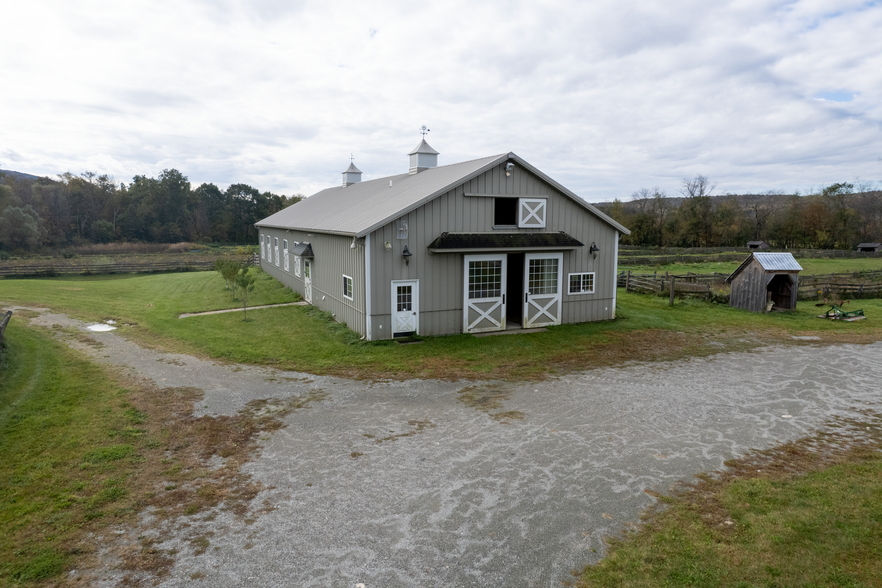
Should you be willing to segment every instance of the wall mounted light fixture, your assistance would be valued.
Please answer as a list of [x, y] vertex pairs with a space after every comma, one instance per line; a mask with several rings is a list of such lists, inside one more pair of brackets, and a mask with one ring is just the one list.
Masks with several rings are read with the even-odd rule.
[[589, 251], [593, 256], [595, 258], [597, 257], [597, 253], [600, 249], [596, 246], [595, 242], [592, 242], [591, 247], [590, 245]]
[[413, 254], [408, 249], [407, 245], [406, 244], [402, 253], [402, 256], [405, 261], [406, 265], [409, 265], [409, 261]]
[[392, 247], [390, 242], [388, 241], [386, 241], [384, 245], [384, 248], [387, 250], [391, 250]]
[[510, 176], [511, 175], [511, 171], [514, 169], [515, 165], [514, 163], [510, 162], [505, 165], [505, 170], [506, 176]]

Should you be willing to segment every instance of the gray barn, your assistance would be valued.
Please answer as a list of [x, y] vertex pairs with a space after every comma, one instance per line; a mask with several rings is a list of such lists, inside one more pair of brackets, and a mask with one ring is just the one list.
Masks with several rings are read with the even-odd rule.
[[423, 140], [411, 153], [408, 173], [361, 182], [361, 171], [352, 164], [343, 174], [343, 186], [326, 189], [256, 223], [260, 233], [261, 267], [310, 302], [371, 341], [412, 334], [433, 335], [473, 333], [611, 319], [615, 317], [618, 236], [628, 230], [513, 153], [509, 153], [438, 167], [438, 153]]
[[803, 270], [790, 253], [763, 253], [751, 254], [726, 280], [731, 286], [730, 307], [741, 308], [756, 312], [765, 312], [771, 302], [772, 309], [791, 310], [796, 308], [798, 289], [798, 272]]

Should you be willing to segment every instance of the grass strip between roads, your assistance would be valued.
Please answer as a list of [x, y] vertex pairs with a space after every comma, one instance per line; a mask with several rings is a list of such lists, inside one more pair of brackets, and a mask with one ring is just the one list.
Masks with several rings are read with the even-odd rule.
[[[807, 344], [866, 343], [882, 339], [882, 300], [853, 301], [846, 309], [863, 308], [869, 320], [843, 324], [816, 318], [823, 310], [801, 301], [796, 312], [757, 314], [699, 300], [679, 300], [671, 307], [665, 298], [619, 291], [616, 321], [561, 325], [544, 332], [502, 337], [476, 338], [470, 335], [424, 337], [419, 345], [403, 345], [390, 341], [368, 342], [313, 306], [268, 308], [249, 312], [247, 323], [238, 312], [177, 319], [180, 314], [235, 307], [240, 304], [224, 287], [223, 280], [214, 271], [128, 277], [3, 280], [0, 295], [2, 302], [46, 307], [79, 318], [94, 320], [114, 319], [120, 326], [119, 333], [147, 347], [211, 358], [320, 374], [379, 379], [388, 378], [539, 379], [575, 370], [649, 360], [675, 360], [727, 351], [749, 350], [768, 343]], [[296, 301], [298, 297], [267, 274], [259, 271], [255, 290], [249, 297], [249, 306]], [[820, 341], [794, 341], [793, 336], [820, 337]]]
[[576, 587], [634, 587], [683, 586], [717, 588], [785, 587], [819, 587], [866, 588], [882, 586], [882, 419], [879, 414], [868, 412], [862, 418], [833, 420], [821, 433], [726, 462], [728, 468], [683, 487], [670, 496], [659, 496], [661, 507], [651, 512], [638, 530], [611, 541], [607, 557], [580, 573]]
[[[28, 328], [19, 317], [8, 326], [0, 364], [0, 585], [94, 585], [97, 573], [106, 574], [109, 561], [133, 585], [146, 578], [161, 577], [173, 563], [172, 554], [153, 548], [154, 539], [145, 536], [138, 540], [115, 534], [112, 530], [133, 525], [137, 514], [150, 506], [156, 528], [178, 525], [207, 508], [220, 505], [239, 516], [255, 516], [250, 503], [261, 487], [240, 471], [257, 447], [258, 438], [282, 426], [278, 417], [321, 398], [296, 398], [287, 403], [257, 402], [233, 417], [193, 417], [193, 403], [201, 397], [201, 391], [189, 389], [160, 389], [123, 377], [89, 361], [41, 329]], [[192, 544], [205, 547], [206, 537], [191, 537]], [[221, 467], [208, 467], [212, 458], [223, 460]]]

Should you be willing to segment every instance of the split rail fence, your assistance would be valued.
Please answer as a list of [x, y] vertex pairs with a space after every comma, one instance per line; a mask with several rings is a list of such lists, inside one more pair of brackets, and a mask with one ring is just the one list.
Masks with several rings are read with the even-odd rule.
[[0, 353], [2, 353], [3, 345], [3, 341], [6, 328], [13, 314], [11, 310], [8, 310], [0, 321]]
[[[804, 300], [836, 297], [844, 299], [878, 298], [882, 297], [882, 270], [864, 272], [817, 275], [803, 274], [799, 275], [798, 299]], [[666, 292], [670, 293], [670, 286], [673, 282], [675, 293], [703, 294], [710, 295], [712, 286], [722, 288], [726, 286], [725, 281], [729, 274], [719, 273], [698, 274], [692, 273], [681, 274], [663, 273], [638, 273], [630, 271], [621, 271], [617, 277], [617, 287], [624, 287], [628, 291], [661, 295]]]

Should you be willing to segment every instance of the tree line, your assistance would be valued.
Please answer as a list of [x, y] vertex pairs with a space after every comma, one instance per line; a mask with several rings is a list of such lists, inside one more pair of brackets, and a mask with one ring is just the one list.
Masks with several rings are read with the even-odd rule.
[[116, 183], [109, 175], [87, 172], [77, 175], [68, 172], [60, 175], [57, 180], [46, 177], [33, 178], [0, 173], [0, 249], [33, 251], [45, 246], [59, 248], [74, 245], [120, 241], [161, 242], [168, 243], [186, 241], [239, 243], [256, 242], [258, 238], [254, 223], [300, 200], [302, 195], [286, 196], [260, 191], [246, 184], [233, 184], [224, 190], [211, 183], [203, 183], [194, 189], [185, 175], [174, 169], [166, 169], [157, 177], [135, 176], [130, 184]]
[[678, 196], [669, 196], [660, 188], [636, 190], [626, 202], [618, 200], [596, 206], [632, 231], [621, 239], [623, 244], [639, 246], [674, 247], [744, 247], [748, 241], [764, 241], [777, 248], [834, 249], [852, 249], [861, 242], [882, 242], [882, 191], [876, 190], [874, 184], [836, 183], [803, 195], [772, 191], [761, 194], [733, 195], [713, 195], [715, 187], [705, 175], [684, 179]]

